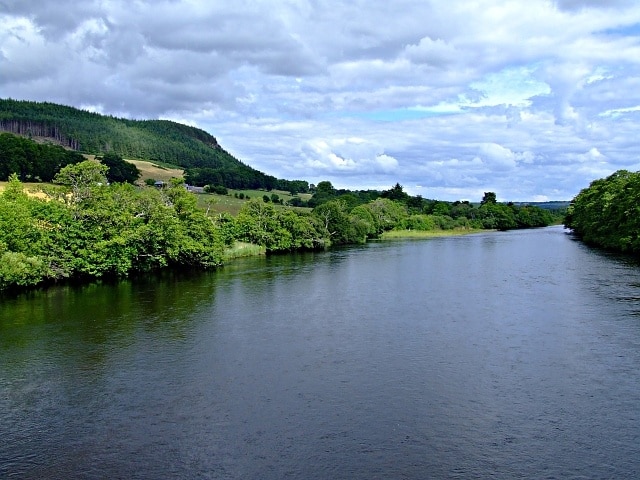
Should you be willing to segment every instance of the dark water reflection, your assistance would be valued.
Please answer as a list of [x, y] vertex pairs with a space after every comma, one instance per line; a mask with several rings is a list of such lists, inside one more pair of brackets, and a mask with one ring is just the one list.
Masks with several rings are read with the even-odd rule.
[[557, 228], [538, 230], [408, 242], [381, 243], [331, 252], [244, 260], [216, 272], [131, 281], [111, 285], [56, 289], [1, 301], [0, 307], [0, 478], [638, 478], [640, 466], [640, 267], [627, 259], [590, 251]]

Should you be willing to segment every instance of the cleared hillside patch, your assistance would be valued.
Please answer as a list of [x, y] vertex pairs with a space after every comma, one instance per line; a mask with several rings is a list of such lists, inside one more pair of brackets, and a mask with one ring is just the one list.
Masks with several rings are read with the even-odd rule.
[[135, 165], [141, 173], [140, 181], [144, 182], [147, 179], [153, 179], [157, 181], [169, 182], [173, 178], [182, 178], [184, 174], [184, 169], [167, 167], [152, 162], [141, 160], [133, 160], [125, 159], [129, 162]]

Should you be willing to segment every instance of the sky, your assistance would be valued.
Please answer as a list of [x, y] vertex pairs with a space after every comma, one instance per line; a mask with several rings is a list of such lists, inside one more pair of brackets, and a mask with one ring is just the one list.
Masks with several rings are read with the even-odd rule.
[[56, 0], [0, 0], [0, 97], [57, 103], [131, 119], [168, 119], [201, 128], [216, 137], [221, 146], [249, 166], [279, 178], [331, 182], [336, 188], [385, 190], [400, 182], [406, 192], [432, 199], [480, 201], [485, 191], [495, 192], [499, 201], [569, 200], [592, 181], [622, 169], [640, 171], [640, 3], [636, 0], [305, 0]]

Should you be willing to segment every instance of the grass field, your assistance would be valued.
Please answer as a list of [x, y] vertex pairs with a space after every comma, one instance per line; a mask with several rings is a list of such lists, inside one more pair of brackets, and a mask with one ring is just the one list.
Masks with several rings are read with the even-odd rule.
[[174, 178], [182, 178], [184, 173], [183, 169], [166, 167], [156, 163], [140, 160], [126, 160], [135, 165], [141, 173], [139, 181], [143, 182], [147, 179], [152, 179], [159, 181], [167, 182]]

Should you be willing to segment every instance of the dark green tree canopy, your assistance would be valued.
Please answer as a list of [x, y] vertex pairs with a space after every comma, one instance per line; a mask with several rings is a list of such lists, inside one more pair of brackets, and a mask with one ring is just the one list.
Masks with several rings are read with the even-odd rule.
[[112, 183], [133, 183], [139, 178], [141, 174], [137, 167], [133, 164], [124, 160], [121, 156], [116, 153], [111, 152], [105, 154], [100, 160], [102, 164], [108, 167], [108, 170], [106, 174], [108, 181]]
[[406, 202], [409, 197], [409, 195], [404, 191], [402, 186], [398, 183], [393, 187], [389, 190], [383, 191], [381, 195], [383, 198], [387, 198], [393, 200]]
[[497, 202], [497, 198], [495, 192], [485, 192], [483, 197], [481, 201], [481, 205], [492, 204], [496, 204]]
[[619, 170], [608, 177], [594, 181], [574, 198], [569, 208], [564, 221], [566, 227], [571, 228], [573, 232], [587, 243], [613, 250], [636, 254], [640, 254], [640, 172], [630, 172], [626, 170]]
[[50, 182], [63, 166], [81, 162], [85, 159], [80, 153], [65, 149], [58, 145], [37, 143], [32, 140], [8, 133], [0, 133], [0, 180], [6, 181], [12, 173], [16, 173], [21, 181], [38, 182]]

